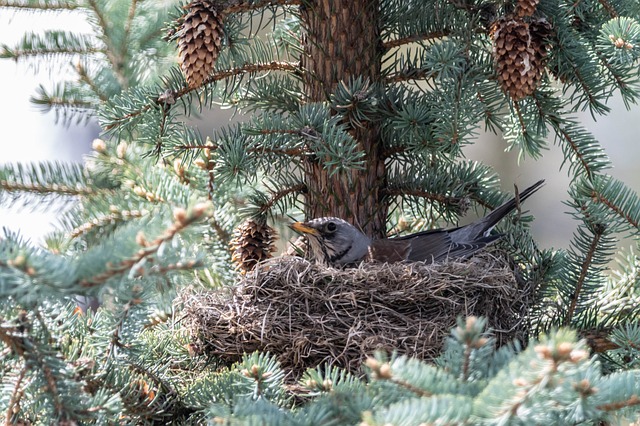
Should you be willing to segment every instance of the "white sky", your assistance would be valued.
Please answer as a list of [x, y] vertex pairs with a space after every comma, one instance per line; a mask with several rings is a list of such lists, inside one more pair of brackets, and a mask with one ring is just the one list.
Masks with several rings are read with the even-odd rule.
[[[54, 124], [54, 114], [44, 114], [28, 101], [40, 83], [49, 86], [51, 77], [55, 78], [55, 74], [50, 75], [49, 70], [43, 67], [38, 73], [26, 63], [17, 63], [3, 58], [0, 62], [0, 91], [3, 100], [0, 104], [0, 163], [15, 162], [35, 162], [48, 160], [81, 161], [81, 153], [88, 150], [87, 131], [91, 129], [83, 126], [79, 128], [73, 127], [68, 128]], [[15, 13], [0, 9], [0, 41], [11, 46], [21, 38], [25, 31], [61, 28], [72, 30], [86, 31], [89, 27], [80, 16], [71, 14], [63, 14], [53, 21], [49, 15], [35, 14]], [[20, 230], [23, 235], [37, 241], [48, 231], [52, 229], [52, 223], [55, 219], [55, 213], [28, 212], [3, 205], [0, 209], [0, 227], [6, 227], [13, 230]]]

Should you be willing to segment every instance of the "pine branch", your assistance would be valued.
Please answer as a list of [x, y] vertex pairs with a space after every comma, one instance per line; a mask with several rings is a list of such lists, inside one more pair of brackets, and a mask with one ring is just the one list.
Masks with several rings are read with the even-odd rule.
[[586, 279], [596, 251], [597, 251], [600, 240], [605, 231], [605, 227], [596, 223], [593, 227], [594, 235], [589, 249], [585, 255], [584, 261], [582, 262], [580, 274], [576, 281], [573, 292], [571, 296], [571, 301], [564, 319], [563, 324], [566, 326], [570, 325], [573, 319], [574, 314], [582, 289], [584, 283]]
[[28, 9], [48, 11], [52, 11], [74, 10], [81, 7], [76, 1], [49, 1], [45, 2], [38, 0], [20, 0], [16, 1], [6, 0], [0, 0], [0, 7], [3, 7], [19, 9]]
[[[114, 277], [125, 273], [142, 260], [157, 253], [163, 244], [171, 240], [177, 234], [204, 216], [208, 208], [207, 204], [197, 204], [189, 214], [183, 209], [175, 209], [174, 214], [175, 221], [160, 237], [148, 243], [140, 233], [138, 237], [137, 241], [142, 247], [135, 255], [122, 261], [116, 265], [110, 265], [107, 271], [98, 274], [92, 277], [87, 278], [80, 280], [80, 285], [86, 288], [94, 287], [102, 284]], [[187, 268], [193, 268], [197, 263], [191, 260]], [[176, 267], [173, 269], [183, 269]], [[139, 275], [143, 272], [139, 270]]]
[[92, 102], [88, 100], [91, 96], [81, 92], [75, 85], [67, 83], [55, 86], [50, 93], [41, 84], [36, 90], [36, 94], [30, 98], [31, 102], [42, 109], [42, 111], [46, 113], [53, 110], [55, 113], [55, 118], [56, 124], [60, 119], [62, 115], [62, 122], [66, 125], [70, 124], [76, 115], [76, 122], [80, 123], [83, 119], [87, 121], [93, 116], [97, 101]]
[[[138, 109], [119, 117], [106, 117], [106, 122], [102, 125], [106, 131], [114, 130], [122, 124], [137, 118], [146, 112], [158, 106], [171, 105], [184, 96], [200, 89], [200, 87], [189, 87], [185, 85], [179, 90], [167, 90], [156, 98], [152, 104], [147, 104]], [[248, 64], [236, 68], [214, 72], [203, 82], [203, 86], [214, 82], [241, 75], [269, 71], [297, 71], [299, 68], [298, 64], [290, 62], [273, 61], [265, 64]]]
[[449, 31], [436, 31], [428, 33], [411, 35], [396, 39], [383, 42], [382, 45], [383, 49], [388, 50], [395, 48], [400, 47], [407, 44], [424, 41], [430, 41], [436, 39], [440, 39], [449, 35]]
[[26, 33], [16, 45], [12, 46], [5, 44], [0, 44], [0, 58], [10, 59], [17, 61], [32, 59], [31, 63], [37, 66], [41, 63], [47, 62], [51, 65], [58, 65], [61, 67], [66, 67], [66, 60], [70, 61], [75, 58], [84, 57], [90, 57], [97, 53], [104, 53], [104, 50], [95, 46], [96, 39], [89, 35], [79, 34], [58, 30], [48, 30], [41, 34], [33, 33]]
[[116, 222], [121, 222], [135, 218], [140, 218], [150, 213], [145, 210], [115, 210], [110, 213], [101, 217], [97, 218], [78, 226], [71, 231], [69, 235], [69, 239], [74, 239], [104, 226], [112, 226]]
[[606, 412], [619, 410], [624, 408], [633, 406], [640, 405], [640, 398], [636, 395], [632, 395], [631, 397], [624, 401], [617, 402], [599, 405], [597, 408], [601, 410]]
[[[297, 63], [281, 61], [272, 61], [268, 63], [256, 64], [246, 64], [235, 68], [213, 72], [207, 79], [205, 79], [202, 85], [205, 86], [214, 82], [244, 74], [250, 74], [268, 71], [286, 71], [295, 72], [299, 71], [299, 64]], [[186, 87], [184, 89], [170, 94], [172, 99], [177, 99], [200, 88]], [[162, 102], [159, 98], [158, 102]]]
[[[99, 84], [92, 78], [88, 74], [87, 70], [82, 63], [78, 63], [75, 68], [81, 82], [83, 82], [89, 86], [93, 93], [97, 95], [102, 102], [107, 102], [109, 98], [109, 95], [103, 91]], [[85, 105], [76, 105], [83, 108], [89, 108], [93, 106], [93, 105], [89, 103], [85, 103]], [[71, 106], [76, 106], [74, 105], [68, 105]]]
[[121, 333], [126, 321], [130, 315], [131, 310], [142, 303], [144, 301], [138, 296], [141, 291], [141, 286], [136, 286], [131, 289], [131, 298], [122, 307], [120, 312], [118, 312], [118, 320], [114, 327], [110, 337], [108, 346], [106, 351], [107, 355], [104, 359], [104, 366], [106, 367], [107, 363], [116, 355], [116, 348], [119, 348], [123, 346], [121, 342]]
[[43, 355], [36, 351], [36, 358], [45, 377], [49, 392], [53, 400], [54, 407], [57, 415], [57, 418], [62, 419], [66, 419], [67, 415], [66, 415], [64, 406], [61, 399], [61, 394], [58, 389], [57, 381], [52, 372], [50, 368], [45, 364]]
[[[275, 148], [269, 147], [258, 146], [254, 147], [246, 148], [246, 152], [253, 153], [261, 153], [282, 155], [288, 157], [301, 157], [309, 154], [312, 152], [299, 148]], [[209, 145], [176, 145], [176, 149], [181, 150], [210, 150], [215, 151], [221, 148], [220, 145], [213, 144]], [[304, 135], [302, 130], [265, 130], [260, 132], [261, 135], [277, 134]]]
[[[65, 419], [68, 417], [66, 412], [67, 410], [62, 399], [63, 395], [59, 392], [58, 381], [43, 354], [38, 347], [37, 342], [27, 331], [32, 328], [28, 321], [26, 314], [20, 314], [19, 321], [24, 323], [17, 326], [8, 326], [4, 324], [0, 326], [0, 339], [19, 356], [25, 359], [25, 364], [24, 368], [26, 371], [28, 365], [30, 369], [36, 369], [40, 370], [44, 377], [46, 390], [52, 400], [57, 419]], [[27, 372], [21, 372], [22, 377]], [[17, 402], [16, 400], [13, 405], [16, 406]], [[14, 391], [17, 392], [17, 385]], [[6, 416], [10, 416], [8, 412]]]
[[260, 9], [269, 8], [277, 6], [283, 7], [286, 6], [294, 6], [302, 4], [304, 0], [226, 0], [221, 2], [221, 7], [224, 13], [239, 13], [248, 12]]
[[47, 197], [45, 201], [52, 197], [87, 197], [111, 191], [107, 188], [101, 188], [98, 182], [94, 182], [87, 178], [81, 164], [66, 164], [54, 162], [43, 162], [24, 165], [20, 164], [14, 165], [8, 164], [0, 168], [0, 200], [5, 196], [10, 199], [19, 199], [28, 194], [35, 194]]
[[[94, 0], [87, 0], [87, 3], [93, 12], [101, 29], [103, 35], [102, 40], [106, 44], [105, 54], [111, 64], [111, 69], [115, 75], [122, 89], [125, 90], [128, 88], [128, 79], [124, 72], [124, 69], [126, 65], [124, 58], [116, 47], [112, 42], [110, 35], [110, 27], [112, 26], [108, 17], [103, 12], [100, 5]], [[128, 48], [124, 44], [123, 49]]]
[[628, 208], [626, 211], [620, 206], [615, 203], [615, 201], [607, 198], [600, 192], [594, 191], [592, 194], [592, 199], [605, 205], [617, 215], [622, 218], [628, 223], [637, 229], [640, 225], [637, 220], [628, 213]]
[[98, 193], [96, 189], [90, 186], [84, 187], [76, 187], [74, 188], [63, 185], [59, 185], [54, 183], [42, 185], [37, 183], [27, 184], [25, 183], [9, 182], [5, 180], [0, 180], [0, 188], [1, 188], [8, 192], [25, 192], [45, 195], [53, 194], [73, 196], [87, 196], [94, 195]]

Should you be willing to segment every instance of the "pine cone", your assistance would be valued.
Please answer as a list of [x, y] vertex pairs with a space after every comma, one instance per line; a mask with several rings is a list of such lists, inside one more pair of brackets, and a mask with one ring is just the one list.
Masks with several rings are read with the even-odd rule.
[[517, 16], [521, 18], [524, 17], [531, 17], [535, 12], [539, 2], [539, 0], [518, 0], [515, 11]]
[[215, 7], [214, 2], [205, 0], [194, 0], [187, 6], [188, 12], [184, 17], [178, 31], [179, 61], [189, 87], [197, 87], [201, 85], [213, 70], [220, 51], [223, 38], [223, 15], [219, 9]]
[[537, 20], [530, 23], [512, 16], [507, 16], [496, 21], [492, 28], [493, 54], [499, 81], [504, 91], [508, 93], [515, 100], [519, 100], [533, 93], [539, 85], [546, 65], [547, 51], [547, 46], [544, 40], [551, 30], [550, 24], [544, 19]]
[[261, 223], [252, 219], [248, 219], [243, 223], [234, 231], [234, 235], [230, 243], [230, 248], [232, 252], [232, 260], [236, 265], [236, 269], [245, 274], [253, 269], [257, 263], [268, 258], [272, 257], [272, 253], [276, 250], [274, 243], [276, 232], [265, 223]]

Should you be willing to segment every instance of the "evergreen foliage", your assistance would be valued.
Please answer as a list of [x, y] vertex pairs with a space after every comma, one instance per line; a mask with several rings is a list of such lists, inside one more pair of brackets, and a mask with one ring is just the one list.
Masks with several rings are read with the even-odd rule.
[[[69, 79], [38, 89], [32, 102], [56, 113], [63, 123], [99, 119], [104, 133], [83, 165], [53, 163], [0, 165], [0, 202], [30, 208], [59, 209], [59, 226], [42, 248], [6, 229], [0, 237], [0, 409], [7, 424], [367, 424], [592, 424], [636, 421], [640, 415], [640, 292], [637, 248], [621, 253], [617, 272], [606, 270], [621, 235], [631, 235], [637, 247], [640, 199], [626, 185], [607, 174], [612, 164], [596, 139], [574, 118], [575, 111], [588, 109], [595, 118], [608, 113], [607, 99], [618, 92], [629, 107], [639, 98], [640, 4], [635, 0], [504, 0], [490, 3], [480, 0], [222, 0], [214, 2], [223, 26], [214, 68], [200, 84], [189, 86], [175, 60], [187, 3], [126, 0], [0, 0], [0, 12], [56, 14], [82, 13], [93, 28], [89, 35], [60, 30], [27, 34], [15, 45], [0, 44], [0, 58], [65, 69]], [[371, 236], [428, 229], [455, 221], [470, 208], [488, 210], [504, 200], [497, 174], [485, 165], [463, 158], [461, 147], [472, 143], [480, 126], [503, 134], [508, 147], [544, 162], [543, 152], [551, 141], [562, 148], [565, 170], [572, 179], [567, 202], [577, 225], [568, 250], [539, 250], [526, 229], [532, 218], [522, 214], [498, 227], [522, 277], [537, 286], [536, 303], [530, 315], [531, 339], [496, 349], [482, 319], [461, 320], [436, 365], [395, 355], [378, 354], [363, 367], [366, 377], [354, 377], [329, 365], [310, 370], [296, 387], [287, 382], [286, 374], [269, 354], [246, 354], [242, 363], [230, 366], [199, 352], [189, 341], [175, 296], [187, 286], [214, 288], [232, 285], [235, 276], [227, 247], [234, 229], [246, 216], [277, 223], [288, 215], [339, 215], [359, 223]], [[492, 50], [491, 23], [516, 16], [522, 2], [533, 4], [534, 16], [517, 17], [519, 29], [544, 21], [553, 29], [534, 48], [545, 55], [544, 71], [530, 96], [514, 99], [501, 87]], [[184, 123], [189, 116], [218, 108], [233, 108], [242, 119], [203, 135]], [[99, 298], [101, 308], [81, 310], [77, 297]]]

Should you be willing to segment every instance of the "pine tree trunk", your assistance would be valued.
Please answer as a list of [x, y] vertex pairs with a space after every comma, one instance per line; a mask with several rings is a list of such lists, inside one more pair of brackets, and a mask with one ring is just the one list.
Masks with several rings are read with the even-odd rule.
[[[315, 0], [302, 7], [301, 16], [307, 32], [304, 42], [305, 54], [302, 58], [302, 65], [305, 71], [305, 91], [311, 101], [317, 102], [326, 101], [340, 81], [348, 82], [350, 77], [360, 76], [374, 83], [380, 79], [381, 56], [381, 46], [378, 22], [378, 0]], [[341, 217], [355, 224], [368, 234], [379, 237], [384, 235], [388, 204], [382, 193], [385, 183], [385, 164], [379, 140], [379, 124], [369, 122], [367, 128], [352, 128], [352, 133], [366, 157], [365, 170], [354, 170], [349, 173], [330, 177], [319, 162], [309, 158], [306, 169], [306, 182], [308, 188], [306, 214], [308, 218], [327, 216]]]

